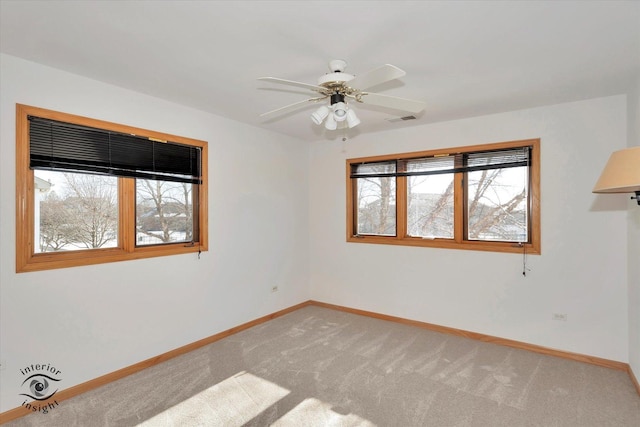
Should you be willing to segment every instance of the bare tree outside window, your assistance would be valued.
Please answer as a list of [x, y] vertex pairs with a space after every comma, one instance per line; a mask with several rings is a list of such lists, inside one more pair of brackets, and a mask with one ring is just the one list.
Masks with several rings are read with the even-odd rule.
[[40, 220], [35, 226], [39, 228], [39, 252], [51, 252], [63, 250], [72, 250], [93, 249], [117, 246], [118, 213], [117, 204], [117, 179], [109, 176], [60, 172], [39, 172], [38, 173], [54, 179], [57, 183], [52, 188], [40, 201]]
[[380, 178], [358, 178], [358, 234], [395, 235], [396, 232], [395, 227], [396, 207], [395, 198], [395, 178], [384, 177]]
[[71, 238], [71, 227], [73, 227], [72, 221], [69, 217], [69, 213], [65, 206], [66, 201], [60, 198], [56, 192], [54, 191], [48, 193], [40, 204], [40, 222], [39, 227], [40, 231], [39, 238], [39, 252], [47, 252], [63, 250], [66, 246], [72, 243], [69, 239]]
[[468, 209], [468, 239], [473, 240], [483, 240], [521, 242], [527, 241], [527, 210], [526, 203], [527, 199], [528, 179], [526, 166], [517, 168], [484, 170], [468, 173], [469, 186], [467, 203]]
[[118, 219], [117, 202], [117, 180], [111, 177], [96, 175], [64, 173], [70, 192], [68, 199], [69, 203], [68, 208], [75, 226], [72, 235], [72, 240], [82, 247], [89, 249], [102, 248], [113, 242], [117, 239], [117, 223]]
[[193, 238], [193, 213], [192, 184], [157, 180], [148, 180], [138, 179], [136, 183], [136, 239], [138, 245], [146, 245], [176, 242], [190, 242]]
[[373, 175], [370, 177], [365, 177], [357, 178], [356, 184], [357, 186], [357, 230], [358, 234], [365, 234], [394, 236], [396, 233], [396, 182], [395, 177], [375, 176], [395, 172], [395, 164], [391, 163], [367, 164], [362, 172], [367, 175]]
[[[512, 241], [517, 242], [526, 241], [527, 236], [526, 189], [526, 168], [509, 168], [478, 171], [468, 173], [467, 227], [468, 239], [473, 240]], [[454, 215], [453, 202], [453, 173], [442, 175], [414, 176], [408, 178], [407, 191], [408, 235], [418, 237], [441, 238], [453, 238]]]
[[[39, 203], [39, 214], [36, 226], [38, 239], [37, 252], [53, 252], [65, 250], [93, 249], [117, 246], [118, 213], [117, 204], [117, 178], [99, 175], [37, 171], [42, 179], [53, 179], [56, 183], [45, 193], [38, 193]], [[136, 239], [138, 245], [148, 245], [178, 242], [189, 242], [193, 240], [193, 213], [192, 184], [166, 181], [146, 180], [136, 180]]]
[[453, 203], [454, 183], [453, 174], [442, 174], [440, 175], [414, 176], [408, 177], [407, 188], [407, 213], [408, 219], [407, 230], [408, 236], [435, 238], [453, 238], [454, 232], [454, 208]]

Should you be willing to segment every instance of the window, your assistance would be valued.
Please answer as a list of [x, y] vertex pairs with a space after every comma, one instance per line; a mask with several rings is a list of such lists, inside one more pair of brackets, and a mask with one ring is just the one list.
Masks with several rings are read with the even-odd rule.
[[203, 251], [207, 250], [207, 142], [135, 128], [29, 106], [17, 105], [17, 132], [16, 136], [17, 172], [16, 271], [21, 272], [32, 271]]
[[347, 241], [354, 242], [511, 252], [540, 254], [540, 203], [539, 174], [540, 166], [539, 139], [466, 147], [353, 159], [347, 160]]

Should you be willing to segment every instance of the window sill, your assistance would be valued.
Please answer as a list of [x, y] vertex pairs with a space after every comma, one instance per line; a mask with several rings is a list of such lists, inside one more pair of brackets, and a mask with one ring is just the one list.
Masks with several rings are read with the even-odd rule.
[[358, 235], [347, 237], [347, 242], [354, 243], [379, 244], [406, 246], [422, 247], [446, 249], [455, 249], [496, 252], [522, 254], [524, 251], [526, 254], [537, 255], [541, 254], [540, 246], [535, 244], [527, 243], [523, 245], [518, 243], [510, 242], [465, 241], [456, 241], [452, 239], [441, 239], [437, 238], [433, 239], [426, 238], [408, 237], [403, 238], [391, 236], [382, 236]]
[[164, 256], [203, 252], [207, 250], [206, 246], [193, 245], [182, 243], [144, 247], [140, 247], [131, 252], [125, 250], [121, 248], [114, 248], [59, 252], [37, 253], [29, 257], [23, 262], [19, 260], [16, 266], [17, 273], [83, 266]]

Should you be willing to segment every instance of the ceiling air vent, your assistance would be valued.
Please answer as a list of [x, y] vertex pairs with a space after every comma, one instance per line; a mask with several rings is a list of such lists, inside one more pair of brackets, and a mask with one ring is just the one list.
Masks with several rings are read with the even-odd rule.
[[385, 119], [391, 123], [399, 122], [401, 121], [414, 120], [417, 118], [413, 115], [407, 115], [409, 116], [405, 116], [397, 118], [391, 118]]

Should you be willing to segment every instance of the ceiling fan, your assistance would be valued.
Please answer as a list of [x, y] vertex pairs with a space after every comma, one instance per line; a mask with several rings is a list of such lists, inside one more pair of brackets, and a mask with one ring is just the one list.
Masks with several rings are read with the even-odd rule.
[[319, 126], [324, 122], [326, 130], [334, 130], [340, 127], [352, 128], [358, 125], [360, 121], [353, 110], [348, 105], [350, 101], [376, 106], [413, 114], [421, 112], [425, 107], [425, 102], [401, 98], [366, 91], [367, 88], [373, 87], [404, 76], [406, 72], [395, 66], [387, 64], [356, 76], [345, 72], [347, 63], [342, 60], [333, 60], [329, 62], [330, 72], [319, 78], [317, 85], [271, 77], [262, 77], [257, 80], [304, 88], [318, 93], [320, 96], [307, 99], [261, 114], [260, 117], [269, 117], [302, 108], [310, 102], [317, 102], [327, 99], [331, 102], [327, 105], [323, 105], [311, 114], [312, 121]]

